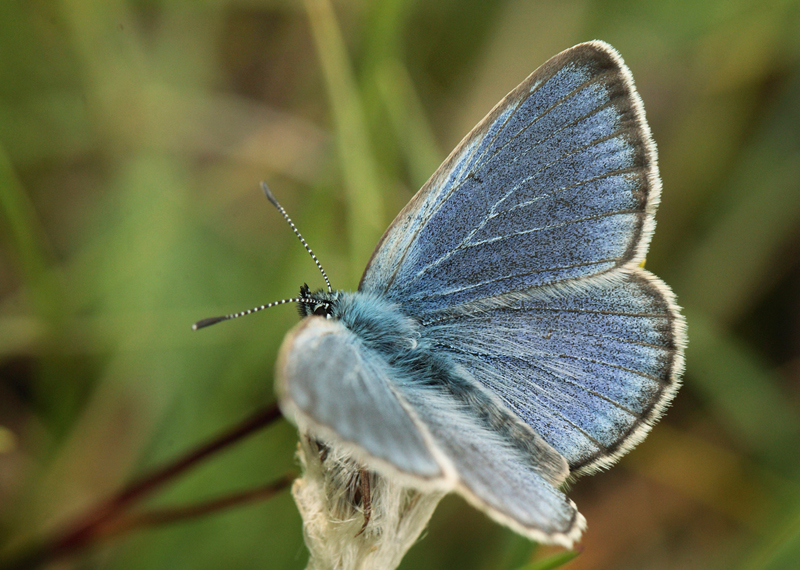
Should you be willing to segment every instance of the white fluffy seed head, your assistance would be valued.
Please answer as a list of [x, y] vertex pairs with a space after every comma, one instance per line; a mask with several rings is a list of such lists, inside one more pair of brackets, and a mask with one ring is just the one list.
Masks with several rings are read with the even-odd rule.
[[293, 484], [292, 493], [303, 520], [305, 542], [311, 554], [306, 570], [393, 570], [399, 565], [406, 552], [416, 541], [426, 526], [443, 492], [422, 492], [403, 486], [396, 481], [368, 471], [370, 486], [370, 512], [368, 524], [364, 526], [364, 502], [360, 484], [363, 468], [353, 457], [331, 442], [322, 444], [302, 429], [297, 454], [303, 468], [303, 475]]

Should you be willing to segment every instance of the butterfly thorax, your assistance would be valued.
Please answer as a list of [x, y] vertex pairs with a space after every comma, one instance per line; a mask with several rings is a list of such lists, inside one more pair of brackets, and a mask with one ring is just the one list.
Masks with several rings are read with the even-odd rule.
[[302, 317], [315, 316], [338, 321], [357, 336], [365, 345], [380, 352], [391, 361], [411, 351], [418, 352], [421, 348], [419, 325], [416, 320], [403, 314], [396, 305], [379, 296], [362, 291], [354, 292], [339, 291], [329, 292], [322, 290], [310, 292], [305, 284], [301, 289], [301, 297], [308, 300], [299, 303], [299, 310]]

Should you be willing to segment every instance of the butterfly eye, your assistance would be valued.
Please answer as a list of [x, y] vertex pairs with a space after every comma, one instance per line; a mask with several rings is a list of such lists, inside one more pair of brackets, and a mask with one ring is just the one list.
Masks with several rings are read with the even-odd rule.
[[326, 305], [319, 305], [314, 309], [313, 314], [317, 316], [322, 316], [330, 319], [330, 315], [328, 311], [328, 306]]

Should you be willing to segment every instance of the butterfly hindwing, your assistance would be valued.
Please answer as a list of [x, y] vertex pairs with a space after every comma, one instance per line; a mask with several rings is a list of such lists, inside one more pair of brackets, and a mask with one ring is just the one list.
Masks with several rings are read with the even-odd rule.
[[532, 432], [527, 435], [527, 442], [536, 448], [535, 454], [523, 449], [501, 429], [487, 424], [475, 410], [463, 404], [467, 400], [478, 404], [485, 410], [493, 407], [476, 389], [457, 397], [446, 386], [421, 388], [413, 385], [400, 386], [402, 396], [415, 410], [425, 424], [437, 446], [452, 463], [456, 473], [456, 490], [470, 502], [500, 522], [535, 540], [570, 547], [585, 528], [585, 521], [574, 505], [557, 487], [567, 472], [565, 464], [563, 471], [557, 465], [564, 460]]
[[644, 437], [675, 393], [683, 364], [683, 321], [666, 286], [649, 272], [637, 270], [612, 287], [593, 287], [580, 292], [534, 292], [496, 308], [461, 306], [460, 312], [440, 317], [424, 328], [426, 336], [438, 350], [446, 352], [473, 375], [475, 379], [502, 399], [506, 406], [567, 459], [573, 474], [589, 472], [611, 463]]

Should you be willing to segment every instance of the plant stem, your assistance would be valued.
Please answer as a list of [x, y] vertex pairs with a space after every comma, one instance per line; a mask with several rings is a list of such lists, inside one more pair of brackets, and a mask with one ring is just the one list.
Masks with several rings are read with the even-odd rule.
[[269, 497], [288, 485], [288, 475], [266, 487], [192, 506], [148, 512], [124, 517], [124, 513], [131, 507], [206, 459], [279, 419], [282, 415], [276, 403], [258, 410], [242, 422], [179, 458], [141, 478], [86, 512], [49, 539], [25, 550], [6, 564], [0, 563], [0, 568], [11, 570], [29, 570], [90, 545], [99, 539], [121, 534], [129, 530], [190, 518], [240, 504], [246, 501]]

